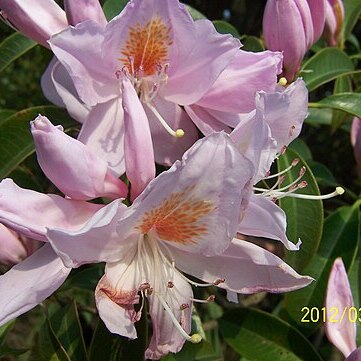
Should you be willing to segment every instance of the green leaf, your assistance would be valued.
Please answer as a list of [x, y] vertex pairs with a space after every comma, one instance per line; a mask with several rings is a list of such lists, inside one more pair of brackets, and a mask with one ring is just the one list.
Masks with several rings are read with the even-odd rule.
[[343, 111], [358, 117], [361, 117], [361, 93], [342, 93], [333, 95], [327, 97], [316, 103], [309, 103], [309, 107], [314, 108], [329, 108]]
[[217, 31], [222, 34], [230, 34], [236, 38], [239, 38], [240, 36], [240, 35], [235, 27], [229, 23], [225, 21], [219, 20], [214, 20], [213, 23]]
[[148, 312], [144, 308], [141, 320], [135, 324], [137, 331], [137, 339], [133, 340], [129, 340], [116, 334], [110, 333], [102, 321], [99, 320], [92, 338], [89, 351], [90, 361], [97, 361], [101, 360], [114, 361], [144, 361], [144, 353], [148, 342], [147, 337], [147, 317], [145, 317]]
[[52, 313], [49, 316], [48, 321], [52, 331], [72, 361], [84, 361], [88, 360], [84, 339], [77, 309], [75, 302], [72, 303], [64, 307], [58, 308]]
[[335, 79], [340, 76], [353, 73], [355, 72], [352, 60], [342, 51], [336, 48], [325, 48], [318, 52], [301, 66], [300, 74], [303, 78], [310, 92], [311, 91], [328, 82]]
[[[359, 240], [360, 223], [359, 216], [359, 202], [352, 206], [342, 207], [332, 214], [325, 220], [322, 238], [317, 252], [309, 264], [303, 271], [303, 273], [312, 276], [315, 280], [312, 284], [300, 290], [289, 293], [285, 296], [285, 304], [288, 314], [299, 324], [304, 328], [313, 329], [317, 328], [319, 323], [309, 322], [300, 322], [303, 315], [301, 311], [303, 307], [316, 307], [319, 311], [324, 304], [325, 292], [330, 269], [336, 257], [342, 257], [346, 268], [348, 269], [352, 263], [357, 252]], [[323, 321], [321, 317], [319, 321]]]
[[24, 54], [35, 46], [37, 46], [35, 42], [27, 38], [19, 33], [14, 33], [8, 37], [2, 42], [0, 44], [0, 72], [4, 70], [7, 66]]
[[188, 10], [190, 14], [193, 19], [193, 20], [206, 19], [206, 16], [199, 11], [192, 7], [193, 6], [187, 5], [186, 4], [187, 10]]
[[289, 148], [290, 148], [296, 152], [299, 156], [303, 158], [303, 160], [307, 162], [313, 159], [312, 153], [307, 145], [302, 139], [298, 138], [297, 138], [290, 143], [292, 144], [289, 144]]
[[341, 33], [342, 43], [344, 43], [347, 39], [348, 38], [361, 15], [361, 1], [359, 0], [344, 0], [345, 15], [344, 19], [343, 28]]
[[[352, 85], [351, 80], [349, 76], [343, 76], [336, 79], [334, 89], [334, 94], [336, 94], [348, 92], [352, 92]], [[332, 131], [336, 131], [345, 121], [349, 120], [350, 116], [348, 113], [341, 111], [337, 110], [333, 110], [332, 121]]]
[[[289, 251], [286, 252], [286, 261], [299, 271], [303, 270], [314, 254], [321, 239], [323, 219], [323, 208], [322, 201], [318, 200], [308, 200], [289, 197], [284, 197], [279, 200], [279, 204], [287, 215], [287, 234], [289, 239], [295, 244], [299, 238], [303, 241], [299, 252]], [[317, 183], [310, 169], [303, 159], [293, 150], [289, 148], [284, 155], [280, 156], [277, 162], [279, 171], [283, 170], [291, 165], [294, 159], [298, 158], [300, 160], [298, 165], [285, 174], [286, 178], [284, 184], [289, 184], [298, 177], [300, 169], [303, 165], [306, 169], [306, 172], [302, 178], [308, 184], [306, 188], [300, 190], [300, 193], [312, 195], [320, 195]]]
[[242, 50], [256, 52], [264, 51], [264, 45], [261, 39], [257, 37], [253, 36], [242, 36], [241, 39], [241, 41], [243, 45]]
[[242, 308], [227, 313], [220, 321], [220, 330], [226, 342], [237, 352], [251, 361], [301, 361], [305, 360], [310, 361], [322, 361], [310, 342], [296, 329], [284, 321], [270, 314], [256, 309], [251, 309]]
[[4, 178], [20, 164], [25, 159], [34, 152], [34, 146], [32, 137], [29, 128], [29, 122], [35, 118], [39, 113], [46, 116], [55, 124], [60, 124], [67, 128], [74, 125], [75, 123], [69, 116], [66, 111], [54, 106], [40, 106], [36, 107], [30, 108], [17, 112], [4, 120], [0, 121], [0, 179]]
[[125, 6], [128, 2], [128, 0], [106, 0], [103, 7], [103, 10], [108, 21], [109, 21], [121, 12]]
[[12, 115], [16, 113], [16, 111], [11, 109], [0, 109], [0, 125], [2, 121], [5, 120]]

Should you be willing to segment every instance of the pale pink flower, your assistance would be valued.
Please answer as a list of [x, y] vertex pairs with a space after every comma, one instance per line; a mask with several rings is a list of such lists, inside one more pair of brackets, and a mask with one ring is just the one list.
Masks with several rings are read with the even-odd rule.
[[[248, 200], [250, 191], [249, 184], [253, 177], [254, 167], [237, 149], [225, 133], [217, 133], [198, 141], [183, 157], [183, 161], [176, 161], [170, 169], [151, 181], [130, 207], [126, 208], [120, 201], [115, 201], [97, 212], [82, 229], [72, 231], [50, 228], [47, 233], [49, 240], [57, 253], [68, 267], [76, 267], [85, 263], [107, 261], [106, 270], [96, 289], [96, 303], [100, 315], [110, 331], [131, 338], [136, 338], [135, 322], [140, 319], [145, 299], [148, 303], [153, 325], [153, 335], [146, 353], [146, 358], [157, 359], [170, 352], [178, 352], [185, 341], [200, 342], [199, 335], [189, 335], [191, 328], [191, 309], [194, 299], [190, 285], [205, 286], [216, 285], [229, 291], [231, 296], [234, 292], [247, 294], [261, 291], [284, 292], [306, 286], [313, 279], [300, 276], [279, 258], [256, 245], [234, 238], [245, 204]], [[182, 272], [192, 275], [206, 283], [200, 285], [188, 279]], [[137, 313], [133, 306], [141, 302], [141, 308]], [[200, 302], [211, 302], [212, 298]]]
[[354, 156], [356, 160], [357, 168], [357, 173], [360, 178], [361, 178], [361, 119], [356, 117], [353, 118], [352, 124], [350, 136], [351, 136], [351, 145], [353, 146]]
[[155, 0], [143, 1], [135, 0], [129, 2], [121, 13], [104, 27], [91, 21], [87, 21], [70, 28], [51, 38], [49, 43], [56, 56], [70, 74], [81, 101], [91, 110], [82, 127], [79, 139], [93, 149], [119, 173], [124, 172], [124, 162], [119, 158], [124, 152], [128, 164], [148, 165], [142, 171], [142, 178], [131, 177], [133, 199], [154, 176], [154, 160], [161, 164], [170, 165], [188, 149], [198, 137], [197, 130], [184, 110], [179, 106], [196, 102], [209, 90], [220, 74], [237, 53], [240, 45], [238, 40], [230, 36], [217, 33], [211, 22], [207, 20], [193, 21], [185, 7], [176, 0]]
[[[361, 353], [361, 349], [357, 349], [356, 340], [356, 323], [350, 321], [348, 314], [349, 310], [354, 306], [351, 290], [347, 274], [341, 258], [337, 258], [334, 262], [328, 280], [327, 291], [325, 304], [327, 319], [325, 326], [326, 334], [330, 342], [336, 346], [344, 355], [347, 359], [347, 361], [356, 361], [360, 359]], [[346, 317], [340, 319], [345, 309]]]
[[339, 42], [339, 37], [341, 32], [344, 19], [344, 6], [342, 0], [325, 0], [326, 14], [326, 21], [324, 31], [324, 36], [329, 46], [337, 46], [338, 40]]

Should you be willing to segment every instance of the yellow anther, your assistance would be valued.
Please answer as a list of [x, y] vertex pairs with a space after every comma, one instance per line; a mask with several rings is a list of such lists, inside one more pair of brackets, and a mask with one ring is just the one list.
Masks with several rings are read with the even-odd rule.
[[179, 138], [183, 137], [185, 133], [183, 129], [178, 129], [175, 131], [175, 135], [178, 139]]
[[338, 186], [340, 187], [336, 187], [336, 192], [339, 196], [340, 195], [344, 194], [345, 191], [342, 187]]
[[278, 84], [282, 86], [286, 86], [287, 84], [287, 79], [285, 77], [281, 77], [278, 82]]
[[191, 336], [190, 337], [189, 341], [192, 343], [196, 344], [201, 342], [202, 340], [202, 338], [200, 334], [196, 333]]

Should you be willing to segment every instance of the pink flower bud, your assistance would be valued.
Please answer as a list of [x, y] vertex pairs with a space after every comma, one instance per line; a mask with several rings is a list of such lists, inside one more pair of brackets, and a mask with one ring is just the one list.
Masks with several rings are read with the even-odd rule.
[[7, 266], [11, 266], [19, 262], [31, 254], [35, 251], [39, 243], [35, 241], [27, 239], [12, 231], [2, 224], [0, 224], [0, 263]]
[[263, 30], [265, 43], [267, 48], [274, 51], [283, 51], [283, 75], [291, 82], [299, 69], [302, 59], [307, 51], [318, 38], [322, 31], [325, 20], [325, 11], [324, 0], [268, 0], [264, 13], [263, 22]]
[[70, 0], [64, 0], [64, 5], [67, 18], [70, 25], [75, 25], [83, 21], [88, 20], [93, 20], [100, 25], [106, 25], [107, 21], [101, 6], [98, 0], [76, 0], [78, 1]]
[[126, 196], [128, 190], [125, 184], [113, 174], [109, 168], [107, 163], [89, 150], [86, 145], [64, 133], [61, 126], [54, 126], [46, 117], [38, 116], [31, 124], [31, 130], [34, 140], [38, 161], [40, 166], [47, 177], [66, 195], [74, 199], [81, 200], [85, 200], [104, 196], [111, 198], [118, 198]]
[[356, 160], [357, 166], [357, 173], [360, 178], [361, 178], [361, 119], [356, 117], [353, 119], [350, 136], [351, 134], [351, 143], [353, 147], [354, 151], [354, 155]]
[[0, 0], [0, 8], [6, 17], [17, 29], [28, 37], [34, 40], [44, 46], [48, 47], [47, 40], [54, 34], [64, 29], [68, 25], [64, 11], [52, 0]]
[[325, 2], [326, 8], [326, 21], [324, 31], [324, 36], [329, 46], [336, 46], [339, 40], [339, 36], [342, 28], [344, 17], [344, 8], [342, 0], [328, 0]]

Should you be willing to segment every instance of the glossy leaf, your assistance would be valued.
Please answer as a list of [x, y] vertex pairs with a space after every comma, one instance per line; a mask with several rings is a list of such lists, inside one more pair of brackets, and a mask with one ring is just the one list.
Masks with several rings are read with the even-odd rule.
[[270, 314], [256, 309], [248, 308], [242, 308], [226, 313], [219, 323], [221, 332], [225, 340], [236, 352], [245, 357], [250, 361], [300, 361], [304, 360], [311, 361], [320, 361], [322, 360], [315, 350], [312, 345], [300, 332], [284, 321]]
[[59, 124], [63, 125], [65, 129], [75, 124], [75, 122], [69, 117], [65, 111], [54, 106], [40, 106], [23, 110], [14, 114], [2, 121], [0, 121], [0, 179], [5, 178], [12, 171], [26, 158], [34, 152], [34, 146], [32, 137], [29, 128], [29, 122], [35, 118], [39, 113], [46, 116], [55, 124]]
[[327, 97], [316, 103], [309, 103], [309, 107], [316, 108], [329, 108], [343, 111], [351, 114], [358, 117], [361, 117], [361, 93], [340, 93], [342, 94], [337, 94]]
[[103, 10], [108, 21], [109, 21], [121, 12], [125, 6], [127, 4], [128, 0], [106, 0], [103, 6]]
[[[352, 85], [351, 80], [349, 76], [344, 76], [336, 79], [334, 89], [334, 94], [337, 94], [347, 92], [351, 92], [352, 90]], [[338, 129], [345, 121], [350, 120], [350, 116], [349, 114], [342, 111], [337, 110], [333, 110], [332, 123], [332, 130], [334, 131]]]
[[37, 46], [35, 42], [27, 38], [19, 33], [14, 33], [5, 39], [0, 45], [0, 72], [4, 70], [7, 66], [20, 57], [35, 46]]
[[[286, 261], [296, 268], [299, 271], [303, 270], [314, 254], [321, 239], [323, 219], [323, 206], [321, 201], [317, 200], [307, 200], [288, 197], [284, 197], [279, 200], [279, 204], [287, 215], [287, 234], [290, 240], [296, 244], [299, 237], [302, 242], [301, 249], [297, 252], [287, 251], [286, 256]], [[279, 172], [291, 165], [293, 160], [297, 158], [301, 161], [293, 170], [286, 173], [286, 178], [283, 184], [285, 185], [289, 184], [298, 177], [302, 165], [306, 168], [306, 172], [301, 180], [307, 182], [307, 187], [297, 192], [312, 195], [320, 195], [317, 183], [310, 169], [303, 159], [292, 149], [288, 149], [284, 155], [280, 156], [277, 162]]]
[[[287, 294], [285, 298], [285, 304], [288, 314], [298, 323], [303, 327], [313, 329], [318, 327], [317, 323], [311, 322], [300, 322], [303, 315], [301, 311], [302, 307], [315, 307], [320, 310], [324, 303], [325, 291], [330, 270], [335, 258], [342, 257], [347, 270], [352, 263], [357, 252], [359, 240], [360, 223], [359, 216], [359, 202], [352, 206], [341, 207], [325, 220], [322, 238], [317, 252], [309, 264], [303, 271], [303, 273], [312, 276], [315, 280], [312, 284], [303, 289]], [[323, 320], [320, 317], [319, 321]]]
[[357, 0], [343, 0], [344, 4], [345, 11], [345, 15], [343, 27], [341, 35], [343, 40], [343, 42], [347, 40], [357, 22], [361, 15], [361, 1]]
[[16, 111], [11, 109], [0, 109], [0, 124], [5, 120], [12, 115], [16, 113]]
[[186, 5], [187, 9], [194, 20], [205, 19], [206, 17], [206, 16], [196, 9], [189, 5]]
[[[144, 354], [146, 346], [148, 342], [147, 337], [147, 318], [142, 316], [141, 320], [135, 324], [138, 338], [134, 340], [129, 340], [124, 337], [110, 333], [102, 321], [99, 320], [92, 338], [89, 351], [89, 355], [90, 361], [100, 361], [98, 360], [116, 361], [120, 360], [125, 361], [144, 361]], [[145, 315], [147, 311], [143, 310], [143, 315]]]
[[302, 76], [310, 92], [311, 91], [328, 82], [335, 79], [340, 76], [353, 73], [355, 71], [353, 63], [349, 57], [342, 51], [336, 48], [325, 48], [318, 52], [312, 57], [304, 63], [300, 71], [300, 76]]
[[222, 34], [230, 34], [235, 37], [239, 39], [240, 35], [238, 31], [234, 26], [227, 22], [220, 20], [214, 20], [213, 23], [217, 31]]

